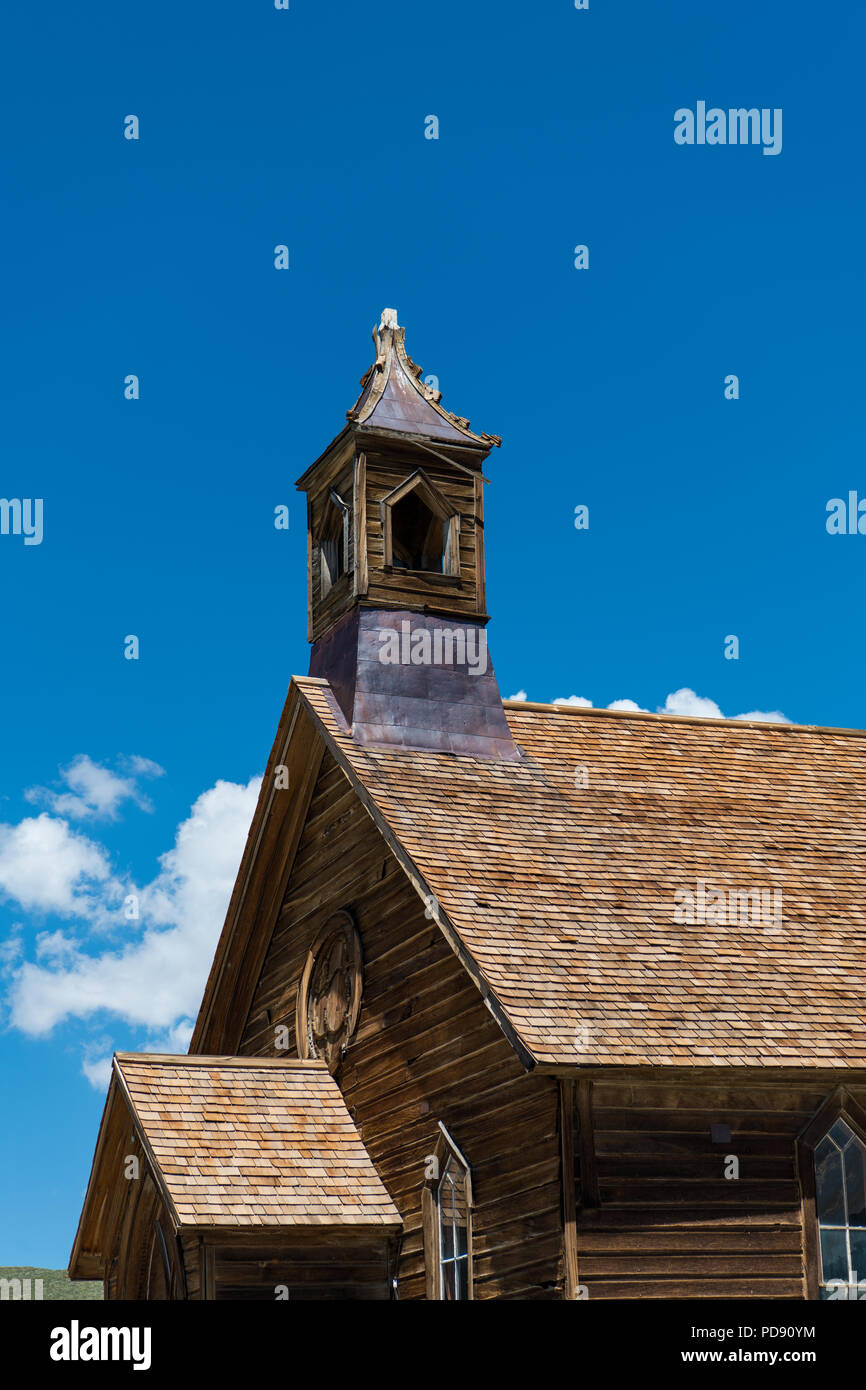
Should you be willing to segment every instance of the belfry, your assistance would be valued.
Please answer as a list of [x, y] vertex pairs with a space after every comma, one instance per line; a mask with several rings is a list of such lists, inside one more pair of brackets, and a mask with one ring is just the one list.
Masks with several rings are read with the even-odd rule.
[[441, 406], [441, 392], [424, 383], [421, 370], [406, 353], [404, 332], [393, 309], [386, 309], [373, 335], [377, 358], [361, 380], [362, 389], [342, 431], [297, 482], [308, 498], [308, 635], [313, 645], [310, 674], [328, 680], [356, 742], [510, 760], [518, 757], [503, 711], [501, 697], [487, 652], [482, 465], [500, 438], [471, 431], [468, 419], [451, 414]]

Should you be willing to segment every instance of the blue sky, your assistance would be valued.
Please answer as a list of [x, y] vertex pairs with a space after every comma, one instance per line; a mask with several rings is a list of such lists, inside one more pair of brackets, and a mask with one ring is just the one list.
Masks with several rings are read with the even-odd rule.
[[[6, 8], [0, 92], [5, 187], [2, 370], [2, 496], [44, 500], [40, 545], [1, 534], [3, 775], [0, 777], [0, 1264], [66, 1265], [103, 1105], [106, 1057], [133, 1047], [185, 1048], [290, 675], [307, 672], [304, 511], [293, 482], [343, 424], [385, 305], [397, 307], [414, 360], [439, 377], [445, 405], [504, 438], [488, 462], [489, 644], [504, 695], [782, 714], [789, 720], [855, 727], [863, 724], [863, 536], [828, 536], [827, 502], [863, 494], [863, 10], [845, 4], [442, 0], [436, 7], [299, 0], [181, 5], [18, 3]], [[675, 110], [707, 106], [782, 109], [784, 148], [680, 146], [673, 140]], [[290, 247], [291, 270], [274, 270], [274, 245]], [[123, 139], [124, 116], [140, 117], [140, 140]], [[275, 531], [273, 508], [288, 503], [289, 532]], [[123, 659], [124, 636], [140, 637], [140, 660]], [[140, 377], [140, 400], [124, 400], [124, 377]], [[589, 270], [574, 269], [574, 246], [589, 246]], [[424, 139], [425, 117], [439, 116], [439, 140]], [[738, 375], [739, 400], [725, 400], [725, 377]], [[577, 505], [589, 506], [589, 529], [573, 524]], [[727, 635], [739, 638], [738, 660], [723, 655]]]

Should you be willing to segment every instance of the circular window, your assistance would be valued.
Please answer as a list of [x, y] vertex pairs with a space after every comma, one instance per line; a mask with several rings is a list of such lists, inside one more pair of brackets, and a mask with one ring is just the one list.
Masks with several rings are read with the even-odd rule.
[[298, 1057], [323, 1059], [330, 1072], [334, 1072], [354, 1032], [359, 1016], [363, 978], [363, 967], [360, 937], [349, 911], [341, 910], [330, 918], [316, 938], [307, 956], [299, 987], [296, 1015]]

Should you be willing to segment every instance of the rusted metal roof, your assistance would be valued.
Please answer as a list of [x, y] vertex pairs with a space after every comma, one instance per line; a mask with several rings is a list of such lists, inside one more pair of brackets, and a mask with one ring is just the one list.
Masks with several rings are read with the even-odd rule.
[[448, 412], [441, 405], [441, 392], [421, 381], [422, 369], [409, 358], [405, 349], [405, 330], [397, 324], [396, 311], [386, 309], [374, 334], [378, 357], [363, 378], [361, 395], [346, 416], [351, 423], [366, 430], [382, 430], [419, 436], [463, 446], [477, 446], [486, 451], [500, 443], [499, 436], [473, 433], [468, 420]]

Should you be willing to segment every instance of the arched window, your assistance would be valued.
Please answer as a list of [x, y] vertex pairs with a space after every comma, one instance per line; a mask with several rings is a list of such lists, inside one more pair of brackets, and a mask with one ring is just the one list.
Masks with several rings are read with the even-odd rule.
[[439, 1235], [439, 1268], [440, 1298], [447, 1301], [459, 1301], [469, 1298], [469, 1223], [468, 1200], [469, 1172], [454, 1155], [450, 1153], [439, 1181], [437, 1196]]
[[460, 578], [459, 546], [460, 516], [454, 506], [419, 468], [383, 499], [381, 505], [386, 567]]
[[324, 506], [324, 512], [319, 531], [320, 583], [320, 599], [324, 599], [347, 569], [349, 506], [332, 487]]
[[830, 1296], [824, 1290], [832, 1288], [840, 1289], [840, 1285], [848, 1286], [850, 1296], [857, 1297], [856, 1289], [859, 1283], [866, 1282], [866, 1146], [840, 1116], [815, 1150], [816, 1213], [819, 1225], [822, 1297]]
[[442, 573], [444, 560], [444, 523], [442, 518], [434, 514], [416, 490], [410, 493], [394, 505], [392, 513], [392, 564], [396, 567], [417, 571]]
[[172, 1267], [164, 1232], [158, 1218], [154, 1223], [151, 1241], [146, 1297], [150, 1300], [169, 1300], [172, 1296]]
[[468, 1164], [441, 1121], [439, 1138], [434, 1153], [427, 1157], [426, 1185], [422, 1197], [428, 1298], [445, 1301], [463, 1301], [473, 1299], [472, 1259], [472, 1193], [471, 1174]]
[[802, 1135], [798, 1149], [798, 1161], [803, 1189], [809, 1296], [824, 1299], [858, 1299], [866, 1295], [866, 1116], [854, 1098], [841, 1087], [821, 1109]]

